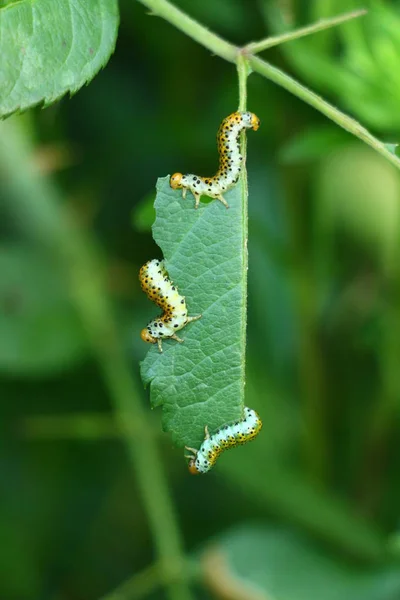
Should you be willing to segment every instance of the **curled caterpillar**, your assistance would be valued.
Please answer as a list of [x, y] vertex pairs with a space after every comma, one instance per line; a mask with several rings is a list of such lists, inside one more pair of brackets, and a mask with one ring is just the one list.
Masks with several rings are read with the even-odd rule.
[[214, 434], [210, 436], [207, 425], [205, 428], [205, 439], [198, 450], [188, 447], [184, 447], [194, 454], [185, 456], [189, 459], [188, 467], [191, 474], [207, 473], [215, 464], [220, 454], [225, 450], [252, 440], [257, 436], [262, 427], [262, 422], [258, 414], [252, 409], [245, 407], [244, 412], [244, 419], [233, 424], [224, 426]]
[[185, 297], [179, 294], [177, 288], [170, 280], [164, 266], [164, 261], [154, 259], [149, 261], [140, 269], [139, 278], [142, 289], [152, 301], [156, 303], [164, 312], [157, 318], [150, 321], [146, 328], [141, 331], [141, 337], [143, 341], [150, 343], [157, 343], [160, 352], [162, 352], [162, 340], [166, 338], [171, 338], [179, 342], [184, 342], [175, 333], [181, 329], [190, 322], [199, 319], [202, 315], [188, 317]]
[[195, 199], [195, 208], [197, 209], [199, 205], [201, 194], [217, 199], [223, 203], [226, 208], [230, 208], [222, 194], [237, 183], [241, 169], [243, 158], [240, 152], [240, 146], [238, 137], [242, 130], [251, 128], [255, 131], [259, 128], [260, 122], [259, 118], [253, 113], [249, 112], [234, 112], [224, 119], [219, 128], [217, 135], [218, 150], [220, 159], [218, 172], [212, 177], [203, 177], [191, 174], [174, 173], [170, 179], [170, 186], [174, 189], [182, 189], [182, 195], [184, 199], [189, 188]]

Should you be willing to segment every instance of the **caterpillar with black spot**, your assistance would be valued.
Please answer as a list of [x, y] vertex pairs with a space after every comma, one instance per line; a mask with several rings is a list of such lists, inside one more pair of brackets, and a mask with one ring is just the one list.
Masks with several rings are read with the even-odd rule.
[[252, 409], [244, 407], [244, 419], [238, 421], [231, 425], [227, 425], [222, 427], [214, 434], [210, 436], [207, 425], [205, 428], [205, 438], [199, 450], [188, 447], [184, 447], [193, 454], [185, 456], [189, 459], [188, 467], [191, 474], [203, 474], [208, 472], [215, 464], [221, 453], [225, 450], [245, 443], [254, 439], [258, 434], [262, 427], [262, 421], [258, 414]]
[[157, 343], [160, 352], [162, 352], [162, 340], [168, 338], [173, 339], [181, 343], [184, 341], [175, 334], [190, 322], [198, 320], [203, 315], [192, 316], [188, 316], [185, 297], [180, 295], [177, 288], [170, 279], [164, 265], [164, 261], [155, 259], [149, 261], [140, 268], [139, 277], [142, 289], [153, 302], [154, 302], [162, 309], [163, 313], [158, 317], [149, 322], [146, 328], [141, 331], [141, 337], [143, 341], [150, 343]]
[[219, 167], [217, 173], [211, 177], [205, 177], [189, 174], [176, 173], [171, 176], [170, 183], [171, 188], [176, 189], [182, 189], [182, 195], [185, 199], [187, 189], [190, 190], [195, 199], [195, 208], [198, 208], [201, 196], [205, 195], [218, 200], [223, 203], [226, 208], [230, 208], [222, 194], [235, 185], [239, 178], [243, 157], [240, 151], [239, 134], [245, 129], [252, 129], [255, 131], [260, 127], [260, 120], [254, 113], [237, 111], [229, 115], [222, 121], [217, 134], [217, 141], [219, 156]]

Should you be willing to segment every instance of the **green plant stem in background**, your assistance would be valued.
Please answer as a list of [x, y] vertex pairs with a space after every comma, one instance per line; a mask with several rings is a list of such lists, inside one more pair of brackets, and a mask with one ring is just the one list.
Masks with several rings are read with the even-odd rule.
[[[160, 563], [156, 562], [149, 567], [129, 578], [109, 594], [101, 598], [101, 600], [137, 600], [146, 597], [155, 592], [167, 584], [173, 583], [169, 574], [165, 573]], [[197, 564], [188, 560], [181, 565], [181, 577], [187, 580], [191, 580], [196, 578], [198, 569]]]
[[[368, 130], [355, 120], [343, 113], [325, 100], [280, 70], [260, 58], [249, 53], [248, 61], [253, 71], [257, 72], [280, 86], [310, 105], [333, 121], [341, 127], [370, 146], [393, 164], [400, 169], [400, 160], [379, 140], [370, 134]], [[230, 62], [237, 63], [237, 54], [246, 51], [246, 46], [242, 49], [238, 48], [211, 32], [199, 23], [189, 17], [166, 0], [137, 0], [147, 7], [156, 15], [162, 17], [193, 39], [197, 41], [213, 53]], [[282, 41], [286, 41], [287, 34], [274, 37], [274, 46], [279, 45]]]
[[322, 19], [316, 23], [302, 28], [279, 35], [266, 38], [266, 39], [251, 43], [246, 46], [246, 51], [251, 54], [256, 54], [264, 50], [281, 44], [287, 42], [292, 41], [311, 34], [334, 27], [347, 21], [367, 14], [367, 10], [362, 9], [331, 18]]
[[[170, 600], [190, 600], [191, 594], [185, 582], [179, 579], [184, 559], [180, 533], [160, 459], [155, 438], [147, 419], [147, 410], [142, 406], [140, 393], [134, 381], [124, 355], [108, 297], [102, 266], [97, 252], [89, 236], [74, 226], [62, 209], [62, 199], [49, 181], [40, 177], [32, 167], [30, 145], [25, 131], [19, 127], [20, 123], [14, 118], [1, 125], [0, 146], [0, 178], [6, 190], [4, 197], [8, 203], [8, 211], [24, 229], [27, 235], [46, 249], [59, 262], [60, 268], [69, 282], [71, 294], [94, 354], [97, 358], [114, 409], [116, 422], [123, 433], [126, 446], [136, 477], [150, 525], [158, 555], [166, 580], [171, 581], [166, 588]], [[138, 432], [133, 437], [131, 426], [134, 421]]]
[[299, 344], [298, 371], [302, 411], [304, 422], [302, 430], [302, 448], [304, 455], [304, 462], [315, 485], [320, 486], [327, 486], [330, 474], [330, 464], [325, 401], [326, 395], [323, 363], [318, 342], [318, 326], [316, 321], [315, 290], [311, 266], [300, 257], [304, 256], [303, 244], [296, 232], [297, 225], [300, 221], [297, 215], [298, 206], [293, 206], [297, 198], [292, 194], [286, 205], [291, 227], [290, 231], [292, 238], [292, 254], [294, 258], [293, 273], [293, 283], [296, 309], [299, 326]]
[[382, 323], [381, 340], [378, 356], [380, 365], [381, 379], [381, 384], [375, 401], [370, 412], [368, 433], [365, 442], [363, 466], [358, 478], [356, 492], [361, 499], [361, 503], [366, 513], [375, 516], [379, 510], [385, 490], [385, 485], [391, 444], [397, 444], [396, 433], [396, 427], [400, 410], [400, 390], [399, 367], [400, 345], [400, 274], [397, 270], [392, 273], [393, 296], [392, 305], [388, 306]]
[[[32, 440], [72, 440], [85, 442], [96, 441], [100, 441], [108, 439], [124, 439], [128, 428], [131, 436], [137, 435], [140, 431], [137, 421], [125, 421], [124, 433], [118, 424], [111, 414], [106, 414], [97, 412], [89, 413], [70, 413], [67, 415], [45, 415], [26, 417], [20, 421], [15, 433], [20, 437]], [[159, 429], [159, 425], [156, 425], [156, 419], [149, 424], [151, 416], [147, 416], [147, 424], [154, 435], [162, 435]]]
[[150, 567], [134, 575], [110, 593], [100, 599], [103, 600], [136, 600], [140, 598], [144, 598], [158, 589], [162, 583], [163, 574], [159, 564], [154, 562]]

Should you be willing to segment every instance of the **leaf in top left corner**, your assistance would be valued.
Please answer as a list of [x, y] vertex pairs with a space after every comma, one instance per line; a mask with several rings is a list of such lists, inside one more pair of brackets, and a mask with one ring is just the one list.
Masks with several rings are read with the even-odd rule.
[[119, 19], [118, 4], [116, 0], [37, 0], [22, 0], [0, 5], [0, 117], [4, 117], [18, 111], [22, 111], [37, 104], [49, 105], [68, 92], [74, 93], [92, 79], [107, 62], [115, 47]]

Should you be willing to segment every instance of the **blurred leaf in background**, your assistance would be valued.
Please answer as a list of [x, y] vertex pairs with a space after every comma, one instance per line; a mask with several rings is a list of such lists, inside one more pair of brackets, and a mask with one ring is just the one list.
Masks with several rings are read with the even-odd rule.
[[234, 528], [214, 540], [204, 551], [202, 563], [206, 580], [213, 593], [227, 597], [243, 597], [259, 600], [271, 598], [278, 600], [339, 600], [350, 598], [357, 600], [393, 600], [400, 596], [400, 570], [395, 567], [377, 567], [374, 571], [337, 561], [324, 549], [310, 542], [306, 537], [291, 531], [258, 523]]
[[399, 47], [400, 43], [400, 8], [398, 3], [382, 0], [370, 0], [366, 2], [338, 0], [332, 2], [288, 3], [287, 13], [279, 11], [280, 0], [261, 0], [263, 12], [271, 26], [279, 32], [287, 28], [289, 23], [292, 29], [302, 21], [307, 22], [336, 15], [341, 12], [364, 8], [368, 8], [368, 17], [353, 20], [336, 29], [332, 29], [317, 35], [283, 45], [282, 49], [295, 71], [305, 77], [308, 83], [316, 86], [322, 91], [331, 95], [367, 126], [388, 135], [400, 133], [400, 122], [397, 108], [400, 101], [400, 85], [398, 74], [400, 67]]

